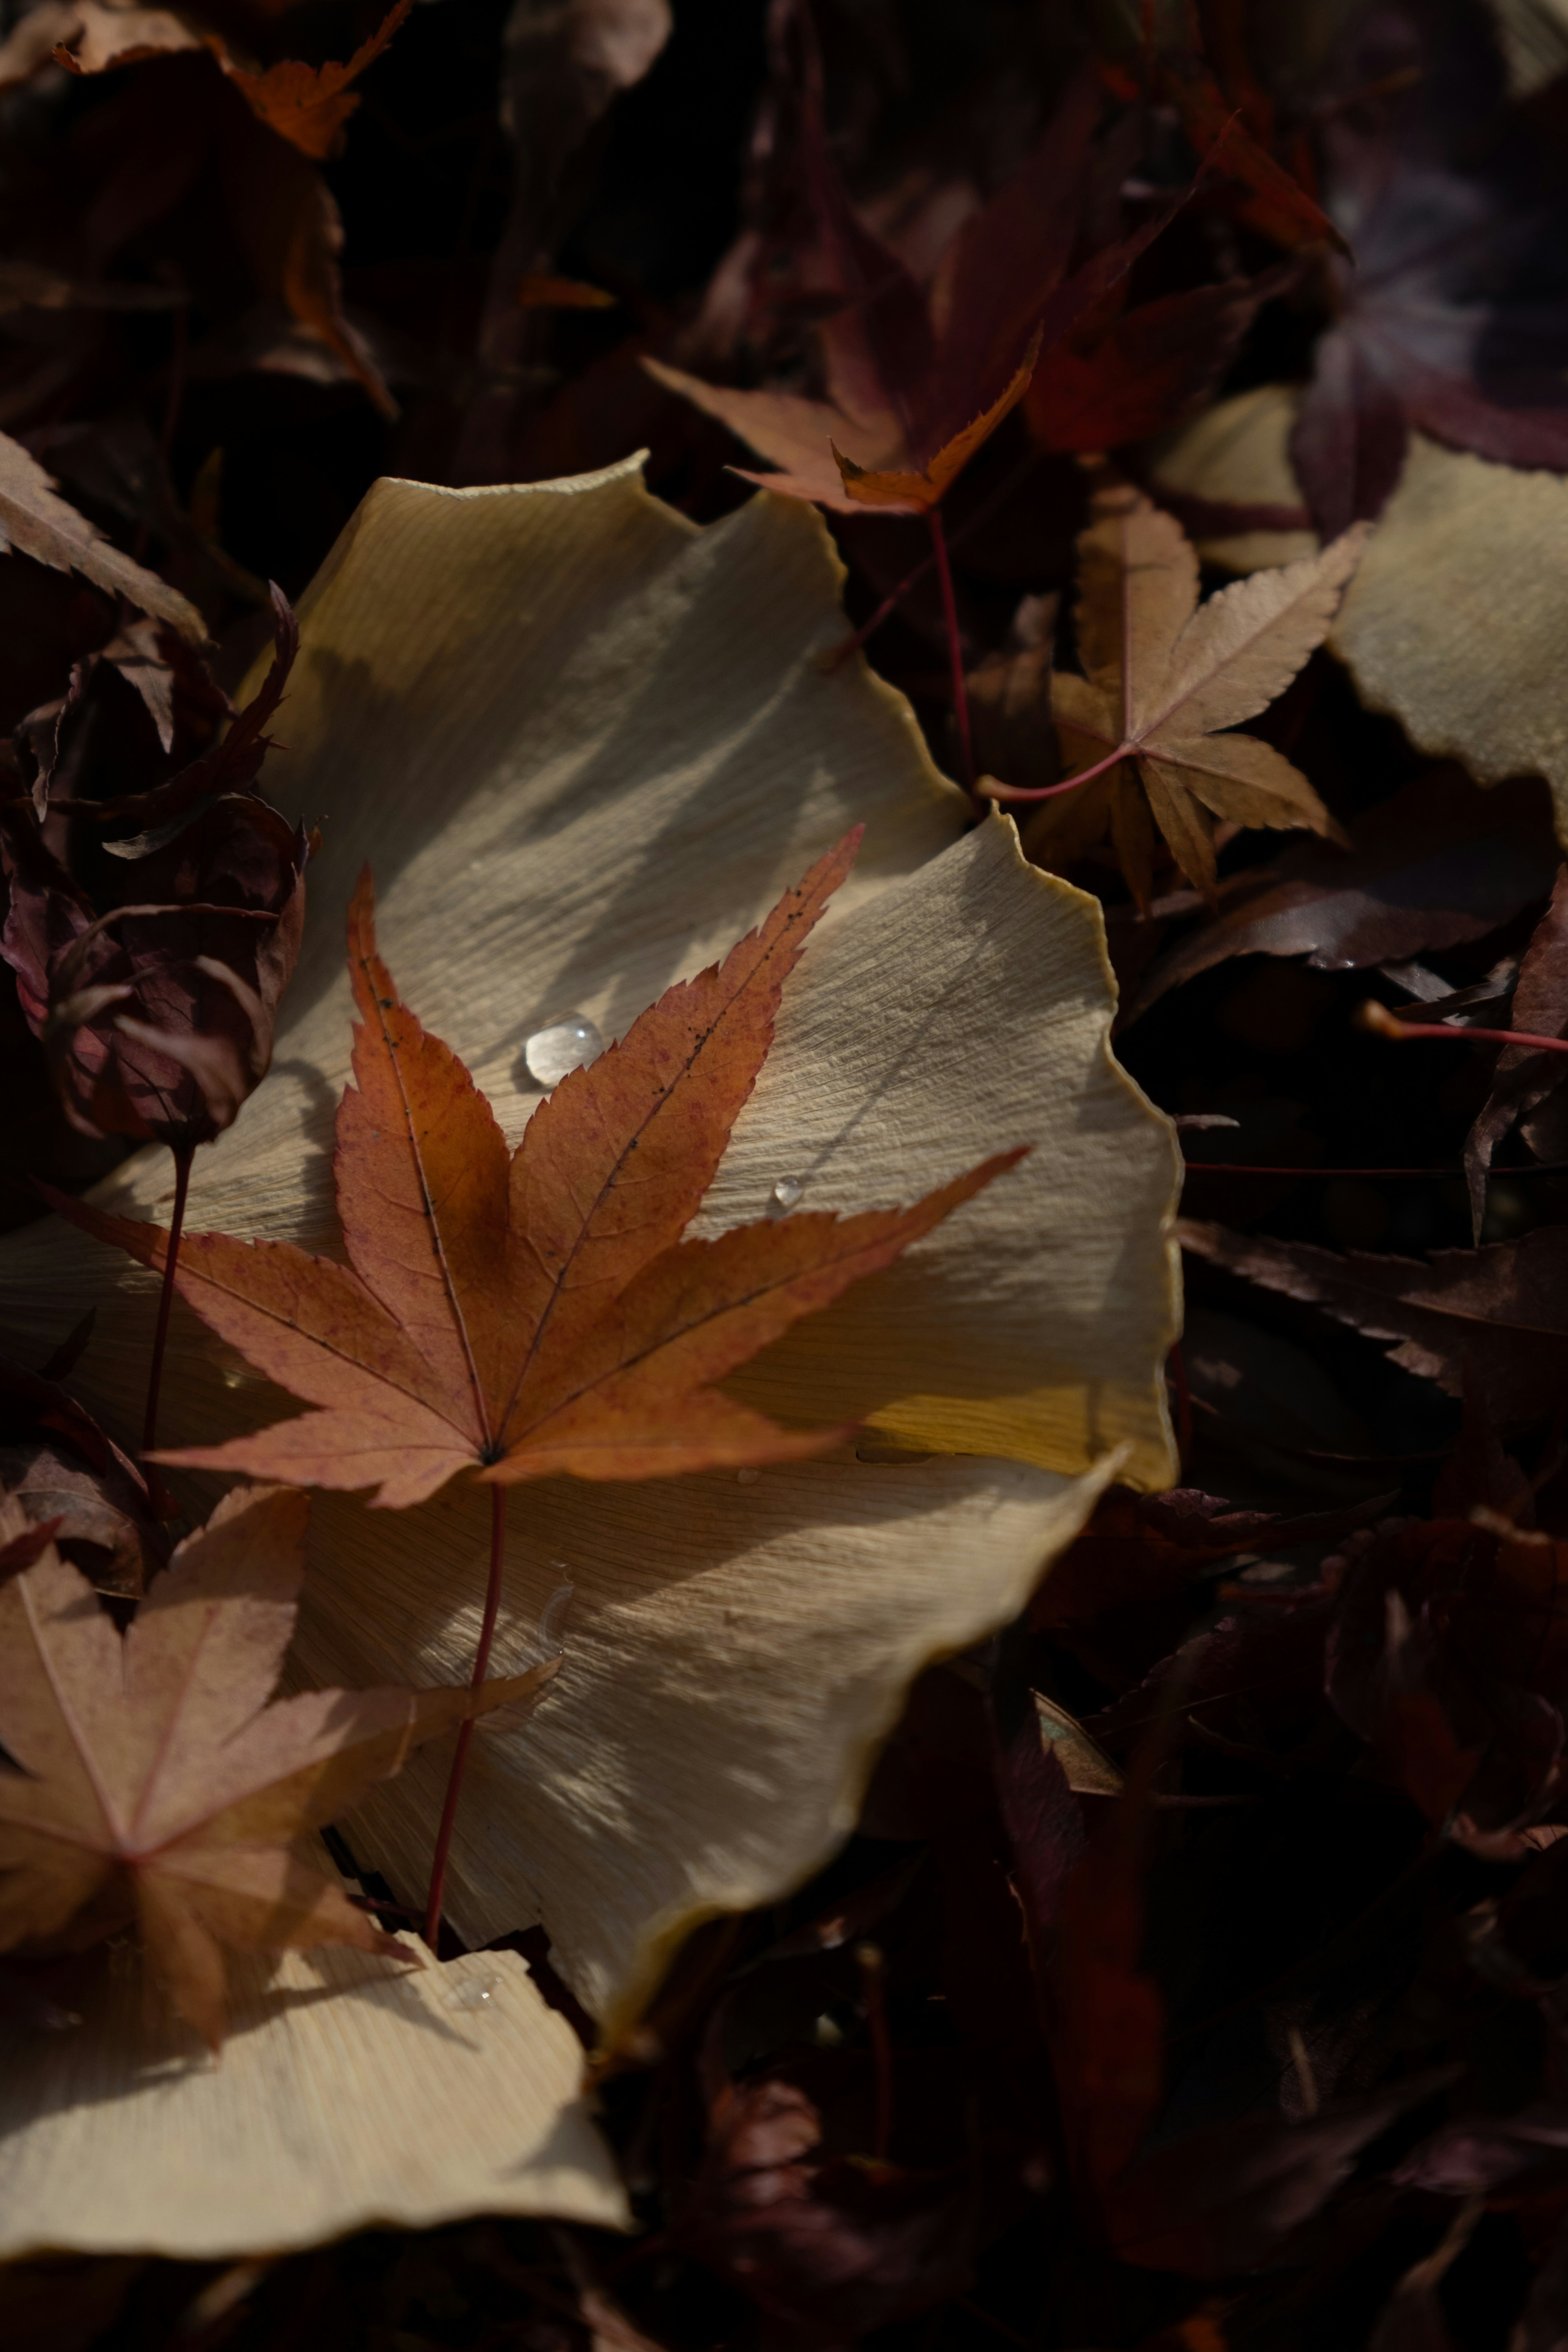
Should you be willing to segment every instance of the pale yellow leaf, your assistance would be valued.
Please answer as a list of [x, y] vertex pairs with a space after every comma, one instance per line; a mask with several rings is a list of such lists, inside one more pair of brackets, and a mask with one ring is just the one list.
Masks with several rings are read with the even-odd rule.
[[157, 2254], [190, 2261], [306, 2247], [364, 2227], [427, 2228], [477, 2212], [548, 2215], [615, 2229], [629, 2225], [625, 2194], [581, 2095], [582, 2051], [565, 2021], [548, 2008], [515, 1953], [479, 1953], [440, 1967], [409, 1937], [411, 1969], [346, 1951], [235, 1963], [233, 2033], [220, 2064], [148, 2000], [132, 1954], [111, 1949], [72, 2030], [46, 2033], [7, 2029], [0, 2100], [0, 2258], [48, 2251]]
[[[1026, 866], [1003, 816], [964, 835], [965, 803], [933, 770], [906, 703], [855, 662], [828, 674], [819, 656], [843, 636], [838, 567], [821, 519], [799, 503], [763, 497], [703, 533], [647, 497], [632, 466], [575, 482], [458, 492], [384, 481], [371, 493], [306, 598], [286, 741], [268, 784], [283, 806], [326, 819], [302, 956], [270, 1078], [193, 1179], [191, 1225], [337, 1247], [327, 1153], [351, 1043], [342, 916], [362, 859], [375, 860], [384, 940], [410, 1003], [468, 1062], [512, 1142], [540, 1098], [521, 1058], [531, 1032], [578, 1012], [615, 1036], [671, 981], [710, 961], [853, 822], [868, 824], [861, 856], [787, 989], [774, 1045], [696, 1230], [766, 1214], [780, 1179], [801, 1184], [803, 1207], [847, 1210], [910, 1200], [992, 1150], [1028, 1141], [1031, 1157], [893, 1267], [760, 1360], [737, 1391], [793, 1421], [865, 1417], [880, 1448], [947, 1456], [596, 1488], [553, 1479], [512, 1506], [497, 1673], [533, 1662], [539, 1616], [563, 1580], [576, 1587], [561, 1673], [527, 1733], [480, 1735], [454, 1852], [450, 1915], [470, 1942], [542, 1916], [574, 1988], [613, 2027], [630, 2018], [686, 1928], [712, 1911], [769, 1900], [810, 1874], [847, 1833], [868, 1763], [918, 1667], [1003, 1623], [1081, 1518], [1121, 1448], [1123, 1477], [1158, 1487], [1174, 1476], [1163, 1370], [1178, 1316], [1170, 1222], [1179, 1168], [1172, 1130], [1117, 1066], [1108, 1043], [1114, 996], [1097, 902]], [[370, 1514], [355, 1498], [324, 1497], [315, 1513], [300, 1651], [313, 1677], [429, 1680], [470, 1659], [484, 1577], [488, 1498], [457, 1484], [417, 1511]], [[91, 1301], [100, 1319], [75, 1381], [121, 1430], [139, 1417], [153, 1287], [137, 1269], [52, 1222], [0, 1244], [0, 1312], [40, 1355]], [[291, 1409], [176, 1309], [163, 1424], [172, 1440], [214, 1444]], [[442, 1777], [434, 1755], [355, 1819], [372, 1861], [418, 1899]], [[164, 1216], [168, 1160], [146, 1155], [100, 1190], [105, 1207]]]
[[1153, 474], [1162, 487], [1217, 506], [1262, 507], [1300, 514], [1300, 521], [1289, 528], [1241, 527], [1196, 532], [1196, 545], [1203, 561], [1242, 572], [1294, 562], [1316, 551], [1319, 542], [1305, 514], [1300, 489], [1289, 463], [1287, 445], [1300, 395], [1288, 385], [1266, 384], [1220, 402], [1153, 445]]
[[1521, 470], [1444, 447], [1415, 435], [1402, 478], [1384, 512], [1329, 642], [1349, 667], [1363, 702], [1396, 717], [1422, 751], [1459, 758], [1483, 785], [1530, 773], [1544, 776], [1553, 794], [1559, 839], [1568, 845], [1568, 482], [1555, 474]]

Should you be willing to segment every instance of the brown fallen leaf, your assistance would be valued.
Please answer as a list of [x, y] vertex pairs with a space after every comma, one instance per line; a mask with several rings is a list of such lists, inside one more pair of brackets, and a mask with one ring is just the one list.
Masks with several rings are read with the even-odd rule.
[[1124, 1777], [1120, 1768], [1067, 1709], [1037, 1691], [1031, 1693], [1043, 1747], [1059, 1761], [1068, 1788], [1076, 1792], [1111, 1797], [1121, 1792]]
[[1548, 1419], [1568, 1377], [1568, 1227], [1541, 1227], [1521, 1239], [1472, 1251], [1437, 1251], [1426, 1261], [1356, 1252], [1342, 1255], [1311, 1245], [1233, 1233], [1221, 1226], [1180, 1219], [1177, 1234], [1184, 1248], [1258, 1286], [1315, 1306], [1373, 1339], [1387, 1342], [1394, 1362], [1436, 1382], [1451, 1396], [1463, 1394], [1467, 1366], [1475, 1377], [1478, 1401], [1499, 1425]]
[[[1510, 1045], [1503, 1049], [1495, 1066], [1490, 1092], [1467, 1139], [1464, 1154], [1475, 1238], [1479, 1243], [1487, 1205], [1487, 1176], [1496, 1147], [1515, 1123], [1539, 1108], [1568, 1077], [1568, 1056]], [[1521, 963], [1506, 1025], [1532, 1034], [1561, 1035], [1568, 1029], [1568, 866], [1560, 872], [1551, 898]]]
[[957, 474], [1026, 392], [1036, 366], [1117, 285], [1171, 216], [1166, 204], [1127, 236], [1104, 245], [1069, 274], [1102, 98], [1093, 76], [1084, 73], [1070, 87], [1039, 145], [984, 208], [966, 220], [944, 248], [931, 287], [924, 289], [856, 212], [837, 173], [809, 78], [804, 110], [804, 164], [826, 262], [842, 306], [819, 329], [826, 397], [714, 386], [648, 357], [642, 363], [658, 382], [722, 422], [780, 470], [741, 478], [838, 512], [931, 513]]
[[[1142, 494], [1119, 483], [1096, 492], [1090, 524], [1079, 540], [1079, 648], [1087, 677], [1058, 672], [1053, 680], [1053, 707], [1065, 756], [1083, 772], [1043, 792], [1097, 789], [1100, 832], [1110, 829], [1131, 890], [1145, 909], [1152, 897], [1153, 827], [1157, 825], [1184, 875], [1208, 898], [1215, 897], [1215, 817], [1247, 825], [1304, 827], [1338, 838], [1338, 825], [1305, 778], [1273, 747], [1254, 737], [1226, 732], [1280, 694], [1326, 634], [1364, 542], [1365, 527], [1356, 526], [1316, 557], [1233, 584], [1199, 607], [1198, 558], [1178, 524]], [[985, 788], [997, 799], [1027, 800], [1043, 794], [994, 782]]]
[[188, 298], [181, 289], [163, 284], [76, 279], [30, 261], [10, 257], [0, 262], [0, 313], [26, 309], [48, 310], [165, 310], [180, 308]]
[[[1000, 1153], [907, 1209], [766, 1218], [710, 1240], [683, 1242], [770, 1045], [782, 984], [858, 845], [858, 830], [827, 854], [721, 965], [669, 990], [598, 1060], [566, 1074], [510, 1160], [495, 1116], [458, 1058], [403, 1005], [376, 949], [368, 873], [350, 910], [350, 966], [359, 1015], [353, 1072], [338, 1113], [336, 1172], [350, 1269], [281, 1244], [256, 1245], [212, 1234], [186, 1237], [174, 1276], [183, 1297], [250, 1362], [319, 1410], [227, 1444], [160, 1455], [184, 1466], [244, 1470], [338, 1489], [377, 1485], [380, 1506], [421, 1503], [468, 1464], [498, 1485], [562, 1472], [590, 1478], [634, 1479], [714, 1466], [803, 1459], [845, 1439], [845, 1427], [787, 1430], [714, 1386], [795, 1323], [892, 1259], [1025, 1153]], [[63, 1215], [162, 1271], [171, 1250], [169, 1234], [53, 1195]]]
[[[554, 1664], [481, 1689], [318, 1691], [268, 1706], [291, 1634], [302, 1572], [307, 1498], [287, 1490], [257, 1488], [226, 1496], [204, 1528], [183, 1543], [122, 1639], [81, 1576], [52, 1549], [0, 1590], [0, 1739], [19, 1768], [0, 1774], [0, 1949], [83, 1950], [135, 1918], [151, 1964], [178, 2011], [216, 2049], [224, 2037], [226, 1993], [222, 1948], [281, 1950], [332, 1944], [405, 1957], [334, 1885], [291, 1856], [289, 1841], [338, 1817], [417, 1746], [461, 1721], [538, 1692]], [[0, 1503], [0, 1538], [28, 1535], [26, 1517], [9, 1500]]]
[[148, 1570], [165, 1565], [169, 1549], [140, 1470], [63, 1386], [78, 1345], [90, 1339], [90, 1320], [86, 1320], [45, 1367], [36, 1372], [0, 1355], [0, 1481], [35, 1525], [52, 1521], [60, 1552], [99, 1589], [134, 1598], [142, 1592]]
[[44, 0], [19, 21], [0, 50], [0, 89], [27, 78], [49, 60], [79, 76], [92, 76], [153, 57], [206, 47], [259, 121], [315, 161], [324, 160], [338, 150], [345, 124], [361, 101], [349, 87], [384, 49], [405, 18], [414, 0], [397, 0], [383, 22], [345, 63], [331, 62], [316, 67], [288, 58], [262, 70], [238, 61], [221, 33], [182, 14], [155, 7], [105, 5], [105, 0]]
[[397, 0], [375, 31], [363, 42], [347, 61], [314, 67], [289, 58], [258, 72], [237, 64], [219, 35], [205, 36], [222, 69], [259, 120], [309, 157], [321, 162], [337, 152], [348, 120], [361, 103], [349, 86], [382, 54], [408, 15], [414, 0]]
[[1309, 841], [1266, 867], [1249, 869], [1221, 883], [1214, 919], [1187, 930], [1149, 970], [1128, 1001], [1121, 1023], [1127, 1027], [1169, 991], [1230, 957], [1251, 954], [1302, 957], [1310, 967], [1331, 971], [1364, 969], [1458, 946], [1484, 936], [1549, 889], [1556, 856], [1546, 794], [1538, 784], [1521, 782], [1485, 793], [1454, 763], [1424, 771], [1348, 826], [1350, 853]]
[[192, 645], [205, 645], [208, 636], [201, 614], [184, 596], [117, 549], [104, 533], [59, 497], [44, 469], [19, 443], [0, 433], [0, 549], [19, 551], [59, 572], [77, 572], [111, 597], [122, 597], [144, 612], [168, 624]]
[[226, 131], [218, 155], [236, 226], [262, 292], [281, 301], [293, 317], [341, 361], [384, 416], [395, 417], [399, 411], [363, 334], [344, 315], [338, 258], [344, 240], [338, 205], [323, 175], [301, 152], [235, 104], [233, 132]]

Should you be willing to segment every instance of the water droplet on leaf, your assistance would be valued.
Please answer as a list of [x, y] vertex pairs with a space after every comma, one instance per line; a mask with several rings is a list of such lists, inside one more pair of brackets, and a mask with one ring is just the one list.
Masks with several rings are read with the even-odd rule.
[[604, 1050], [604, 1037], [595, 1024], [582, 1014], [573, 1013], [533, 1033], [524, 1043], [524, 1061], [531, 1076], [540, 1087], [551, 1089], [574, 1069], [594, 1062]]
[[450, 2005], [456, 2009], [471, 2011], [494, 2008], [493, 1995], [497, 1980], [492, 1978], [469, 1977], [453, 1990]]

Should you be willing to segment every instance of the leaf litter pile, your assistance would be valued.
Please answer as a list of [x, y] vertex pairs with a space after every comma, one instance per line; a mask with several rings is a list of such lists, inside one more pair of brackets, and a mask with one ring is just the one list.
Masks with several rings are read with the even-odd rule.
[[0, 33], [0, 2336], [8, 2347], [519, 2352], [1562, 2352], [1568, 2329], [1568, 30], [1552, 0], [523, 0], [31, 2]]

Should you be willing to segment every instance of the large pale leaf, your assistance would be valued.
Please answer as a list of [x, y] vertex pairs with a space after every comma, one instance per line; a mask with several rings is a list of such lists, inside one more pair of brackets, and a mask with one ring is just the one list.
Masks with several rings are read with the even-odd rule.
[[405, 1969], [349, 1951], [236, 1962], [234, 2029], [221, 2064], [151, 2002], [128, 1953], [112, 1950], [81, 2003], [81, 2024], [63, 2032], [7, 2032], [0, 2103], [0, 2258], [47, 2251], [155, 2253], [193, 2261], [310, 2245], [364, 2226], [429, 2227], [478, 2210], [555, 2216], [615, 2228], [629, 2220], [613, 2162], [580, 2095], [582, 2051], [565, 2021], [548, 2008], [516, 1954], [478, 1954], [450, 1964]]
[[1363, 572], [1352, 584], [1330, 643], [1349, 666], [1363, 701], [1397, 717], [1420, 750], [1458, 757], [1482, 784], [1531, 772], [1544, 776], [1552, 792], [1559, 840], [1568, 841], [1568, 673], [1563, 653], [1568, 628], [1568, 479], [1495, 464], [1414, 436], [1404, 475], [1369, 545]]
[[[1401, 478], [1370, 539], [1328, 642], [1349, 667], [1363, 702], [1397, 718], [1420, 751], [1458, 758], [1484, 785], [1531, 773], [1544, 776], [1554, 796], [1559, 838], [1568, 843], [1568, 675], [1561, 652], [1568, 628], [1568, 481], [1557, 475], [1499, 465], [1415, 435]], [[1288, 388], [1268, 385], [1224, 404], [1170, 440], [1157, 465], [1161, 484], [1203, 501], [1286, 500], [1293, 490], [1287, 446], [1296, 403]], [[1252, 530], [1205, 538], [1203, 552], [1240, 571], [1290, 561], [1302, 541], [1295, 531]]]
[[[890, 1269], [759, 1359], [736, 1392], [789, 1420], [868, 1420], [876, 1445], [960, 1458], [688, 1479], [601, 1494], [554, 1479], [512, 1503], [513, 1548], [496, 1671], [521, 1655], [547, 1594], [567, 1575], [578, 1588], [563, 1679], [527, 1734], [492, 1734], [454, 1859], [453, 1919], [471, 1941], [541, 1911], [576, 1987], [611, 2018], [635, 2005], [672, 1938], [704, 1911], [766, 1898], [814, 1868], [847, 1828], [865, 1763], [918, 1665], [1003, 1622], [1083, 1513], [1111, 1450], [1128, 1448], [1123, 1475], [1157, 1487], [1173, 1475], [1161, 1370], [1177, 1317], [1169, 1225], [1177, 1162], [1169, 1129], [1118, 1068], [1107, 1043], [1113, 996], [1096, 902], [1026, 866], [1002, 816], [961, 840], [963, 802], [933, 772], [904, 702], [856, 666], [831, 673], [818, 658], [842, 632], [836, 560], [815, 514], [767, 497], [700, 535], [619, 469], [581, 482], [467, 493], [378, 484], [300, 608], [303, 644], [272, 790], [326, 823], [306, 942], [272, 1074], [218, 1151], [198, 1157], [191, 1224], [339, 1250], [327, 1156], [351, 1040], [341, 920], [361, 859], [375, 859], [384, 941], [410, 1003], [465, 1057], [513, 1141], [538, 1099], [521, 1062], [530, 1032], [573, 1011], [619, 1034], [670, 980], [710, 962], [854, 821], [868, 825], [862, 855], [789, 987], [772, 1054], [702, 1211], [701, 1232], [764, 1214], [778, 1180], [801, 1183], [803, 1207], [851, 1211], [911, 1200], [994, 1150], [1031, 1143], [1030, 1159]], [[353, 1655], [396, 1655], [408, 1679], [470, 1646], [484, 1551], [484, 1498], [461, 1486], [395, 1517], [334, 1497], [318, 1514], [300, 1654], [319, 1677]], [[77, 1380], [122, 1425], [136, 1416], [153, 1314], [145, 1275], [53, 1223], [14, 1237], [0, 1253], [0, 1313], [41, 1351], [94, 1299], [100, 1320]], [[291, 1410], [176, 1308], [162, 1424], [170, 1443], [212, 1444]], [[433, 1773], [372, 1814], [376, 1851], [414, 1894], [426, 1862]], [[146, 1158], [100, 1190], [105, 1206], [163, 1218], [168, 1162]]]

